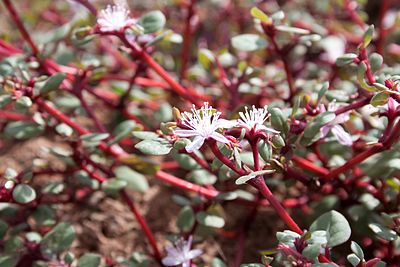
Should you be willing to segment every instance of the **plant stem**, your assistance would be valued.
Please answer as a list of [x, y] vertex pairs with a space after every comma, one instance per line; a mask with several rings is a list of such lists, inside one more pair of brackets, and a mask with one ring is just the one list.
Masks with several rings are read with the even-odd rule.
[[246, 175], [247, 173], [245, 170], [237, 168], [235, 164], [228, 158], [224, 155], [222, 154], [218, 147], [216, 142], [212, 140], [211, 142], [211, 140], [206, 144], [208, 144], [215, 156], [224, 164], [230, 168], [234, 171], [241, 176]]
[[291, 230], [301, 235], [303, 232], [296, 223], [291, 217], [272, 193], [266, 184], [262, 176], [257, 176], [257, 177], [250, 180], [246, 183], [254, 187], [268, 200], [271, 205], [281, 218]]
[[19, 15], [10, 0], [3, 0], [4, 3], [7, 9], [11, 15], [19, 30], [23, 37], [28, 43], [32, 50], [32, 52], [36, 57], [39, 53], [39, 50], [36, 45], [33, 41], [30, 35], [26, 29]]
[[183, 36], [183, 40], [181, 58], [181, 68], [180, 79], [182, 80], [186, 79], [187, 73], [187, 69], [190, 58], [190, 48], [192, 33], [192, 19], [195, 14], [194, 6], [196, 0], [189, 0], [189, 3], [187, 7], [187, 14]]
[[292, 159], [296, 164], [305, 169], [309, 171], [311, 171], [319, 175], [326, 175], [330, 172], [327, 169], [314, 164], [306, 159], [297, 156], [293, 156]]

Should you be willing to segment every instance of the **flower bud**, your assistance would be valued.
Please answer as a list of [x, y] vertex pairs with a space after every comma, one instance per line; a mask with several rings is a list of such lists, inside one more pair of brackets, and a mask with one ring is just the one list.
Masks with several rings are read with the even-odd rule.
[[274, 135], [272, 139], [272, 143], [275, 148], [281, 148], [285, 146], [285, 142], [283, 138], [279, 135]]

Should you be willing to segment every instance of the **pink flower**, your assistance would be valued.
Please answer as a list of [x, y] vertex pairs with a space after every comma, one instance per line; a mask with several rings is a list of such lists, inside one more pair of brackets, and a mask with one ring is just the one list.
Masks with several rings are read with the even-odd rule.
[[[336, 116], [334, 120], [331, 121], [325, 125], [320, 129], [321, 137], [322, 138], [326, 137], [329, 132], [333, 132], [332, 133], [341, 145], [351, 146], [353, 143], [350, 133], [349, 135], [340, 124], [341, 124], [349, 120], [349, 112], [345, 112]], [[332, 102], [328, 104], [328, 111], [334, 112], [338, 108], [335, 101]], [[323, 109], [325, 109], [324, 105], [323, 107], [322, 105]]]
[[193, 258], [197, 257], [203, 253], [201, 249], [195, 249], [191, 250], [192, 240], [192, 236], [190, 236], [186, 242], [183, 238], [181, 238], [175, 242], [173, 246], [169, 246], [166, 248], [167, 252], [167, 256], [166, 257], [162, 259], [162, 263], [166, 266], [173, 266], [177, 265], [182, 264], [182, 267], [190, 267], [190, 262]]
[[238, 123], [222, 119], [220, 119], [221, 112], [215, 111], [206, 101], [203, 106], [197, 111], [194, 105], [192, 109], [191, 108], [192, 113], [186, 112], [183, 113], [181, 123], [189, 129], [184, 129], [174, 130], [174, 134], [180, 137], [194, 137], [193, 141], [185, 147], [186, 151], [190, 153], [196, 150], [200, 149], [206, 139], [211, 138], [219, 142], [226, 144], [230, 142], [226, 137], [216, 131], [220, 128], [230, 128], [234, 127]]
[[97, 23], [99, 26], [100, 31], [105, 32], [121, 31], [128, 27], [132, 26], [136, 24], [136, 20], [129, 17], [129, 10], [120, 5], [113, 5], [115, 6], [108, 5], [106, 9], [101, 10], [99, 16], [98, 14]]

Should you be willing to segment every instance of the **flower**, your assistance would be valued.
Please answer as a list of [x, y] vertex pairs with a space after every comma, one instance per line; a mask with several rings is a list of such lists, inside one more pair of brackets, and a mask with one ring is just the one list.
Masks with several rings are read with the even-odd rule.
[[129, 11], [121, 5], [108, 5], [106, 9], [101, 10], [99, 17], [98, 15], [97, 23], [100, 27], [100, 31], [105, 32], [120, 31], [135, 24], [136, 20], [129, 17]]
[[192, 239], [191, 235], [186, 242], [183, 238], [178, 239], [172, 246], [168, 246], [166, 249], [167, 253], [166, 257], [162, 259], [162, 263], [166, 266], [174, 266], [182, 263], [182, 267], [188, 267], [190, 266], [190, 262], [193, 258], [197, 257], [203, 253], [201, 249], [195, 249], [191, 250]]
[[191, 109], [191, 113], [187, 112], [183, 112], [181, 122], [184, 127], [189, 129], [184, 129], [174, 130], [174, 134], [180, 137], [194, 137], [193, 141], [185, 147], [186, 151], [190, 153], [194, 151], [199, 149], [203, 144], [206, 139], [211, 138], [215, 140], [225, 144], [230, 142], [226, 137], [215, 131], [219, 128], [230, 128], [234, 127], [238, 123], [227, 120], [219, 118], [221, 113], [214, 110], [212, 106], [209, 106], [206, 101], [200, 109], [196, 110], [195, 106]]
[[278, 133], [280, 132], [270, 128], [269, 128], [262, 124], [268, 119], [270, 114], [268, 112], [268, 106], [264, 106], [263, 108], [257, 108], [253, 105], [251, 110], [249, 111], [248, 107], [246, 105], [245, 110], [245, 112], [239, 112], [240, 119], [238, 119], [238, 125], [250, 131], [251, 130], [257, 131], [261, 130], [268, 131], [274, 133]]
[[[325, 125], [321, 127], [320, 132], [321, 134], [321, 138], [323, 138], [331, 131], [340, 144], [348, 146], [351, 146], [353, 143], [351, 136], [346, 132], [340, 124], [341, 124], [349, 120], [349, 112], [345, 112], [336, 116], [334, 120], [331, 121]], [[335, 101], [328, 104], [328, 111], [334, 112], [338, 108]]]

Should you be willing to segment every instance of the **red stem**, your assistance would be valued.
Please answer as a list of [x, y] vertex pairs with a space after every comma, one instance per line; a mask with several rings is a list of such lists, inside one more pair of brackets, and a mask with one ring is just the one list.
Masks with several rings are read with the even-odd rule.
[[186, 79], [187, 69], [190, 58], [190, 48], [192, 33], [192, 19], [195, 13], [194, 8], [195, 0], [189, 0], [189, 3], [187, 9], [187, 14], [184, 32], [183, 35], [182, 53], [181, 56], [181, 72], [180, 76], [181, 80], [182, 80]]
[[293, 156], [292, 160], [299, 166], [309, 171], [311, 171], [319, 175], [326, 175], [330, 172], [327, 169], [314, 164], [306, 159], [297, 156]]
[[258, 176], [258, 177], [252, 179], [247, 182], [250, 185], [254, 187], [268, 200], [271, 205], [281, 218], [291, 230], [301, 235], [303, 232], [300, 228], [280, 203], [275, 197], [270, 190], [266, 184], [262, 176]]
[[10, 0], [3, 0], [4, 3], [7, 9], [8, 10], [17, 26], [23, 37], [28, 43], [31, 48], [33, 53], [35, 56], [39, 54], [39, 50], [36, 45], [33, 41], [30, 35], [23, 24], [23, 23], [19, 15]]
[[383, 56], [384, 56], [384, 49], [385, 39], [387, 34], [387, 30], [384, 27], [384, 19], [387, 12], [390, 6], [390, 0], [382, 0], [380, 5], [379, 22], [379, 36], [376, 45], [377, 52]]

